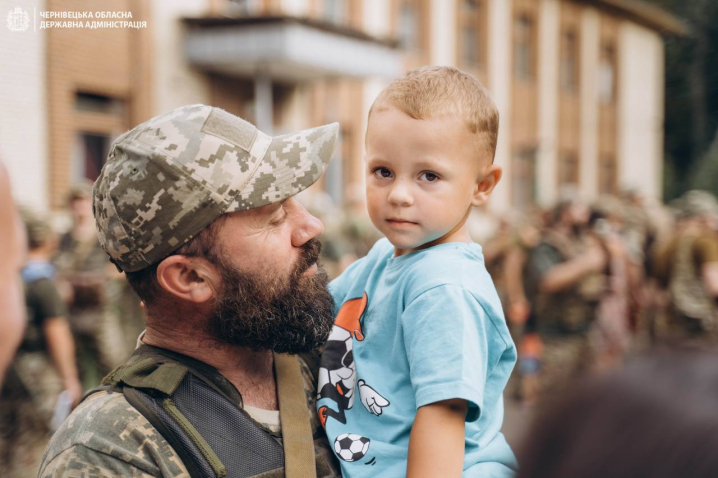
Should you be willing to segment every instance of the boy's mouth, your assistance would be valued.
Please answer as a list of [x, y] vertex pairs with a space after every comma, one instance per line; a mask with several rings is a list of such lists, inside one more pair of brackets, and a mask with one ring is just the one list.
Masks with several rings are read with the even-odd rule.
[[402, 219], [390, 218], [391, 219], [386, 219], [386, 221], [390, 226], [400, 228], [408, 228], [412, 226], [417, 225], [417, 223], [410, 221]]

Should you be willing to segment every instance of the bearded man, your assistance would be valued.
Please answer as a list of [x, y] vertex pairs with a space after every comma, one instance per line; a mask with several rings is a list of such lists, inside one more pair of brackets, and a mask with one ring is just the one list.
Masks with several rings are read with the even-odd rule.
[[75, 476], [218, 476], [340, 476], [314, 411], [315, 364], [312, 352], [324, 343], [332, 326], [333, 302], [326, 288], [327, 276], [317, 263], [323, 226], [292, 197], [319, 179], [332, 157], [339, 125], [333, 124], [272, 138], [245, 121], [222, 110], [202, 105], [181, 107], [138, 126], [116, 140], [94, 189], [94, 209], [101, 245], [146, 305], [146, 327], [134, 356], [103, 379], [103, 386], [88, 394], [51, 439], [40, 470], [40, 477]]

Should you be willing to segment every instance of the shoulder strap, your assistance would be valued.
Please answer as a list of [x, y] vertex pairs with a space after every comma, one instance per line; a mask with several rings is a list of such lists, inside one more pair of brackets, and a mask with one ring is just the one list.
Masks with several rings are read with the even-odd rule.
[[304, 387], [298, 357], [274, 353], [275, 370], [276, 374], [285, 465], [285, 477], [290, 478], [316, 478], [316, 472], [315, 453], [306, 394]]

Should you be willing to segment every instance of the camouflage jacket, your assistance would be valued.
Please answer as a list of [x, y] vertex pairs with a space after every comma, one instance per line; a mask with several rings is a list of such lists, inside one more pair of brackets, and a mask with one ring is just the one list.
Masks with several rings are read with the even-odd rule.
[[[177, 453], [143, 415], [130, 405], [122, 393], [108, 393], [103, 391], [93, 394], [77, 407], [52, 438], [45, 453], [39, 474], [39, 478], [92, 476], [113, 477], [190, 477], [188, 471]], [[316, 414], [312, 414], [311, 423], [314, 434], [315, 451], [317, 455], [317, 477], [341, 477], [336, 459], [330, 449]], [[315, 409], [315, 382], [312, 368], [317, 365], [313, 356], [299, 356], [310, 411]], [[207, 376], [225, 391], [229, 382], [220, 375]], [[258, 423], [281, 444], [281, 430], [274, 431]], [[241, 395], [232, 387], [236, 394], [238, 406], [242, 407]], [[284, 475], [264, 473], [260, 476], [268, 478]]]
[[546, 231], [541, 242], [530, 254], [527, 268], [526, 279], [531, 283], [527, 289], [534, 305], [532, 310], [537, 330], [543, 335], [568, 335], [586, 333], [594, 318], [599, 301], [603, 294], [607, 283], [607, 276], [605, 272], [595, 272], [585, 276], [567, 290], [551, 294], [541, 292], [539, 285], [544, 276], [557, 265], [576, 258], [585, 252], [587, 245], [585, 237], [570, 237], [551, 231]]

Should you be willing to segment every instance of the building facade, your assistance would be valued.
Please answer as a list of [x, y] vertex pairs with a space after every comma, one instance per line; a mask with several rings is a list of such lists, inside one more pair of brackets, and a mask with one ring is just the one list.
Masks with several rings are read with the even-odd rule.
[[[152, 0], [107, 0], [100, 10], [132, 12], [133, 21], [147, 21], [145, 29], [29, 29], [23, 32], [1, 30], [3, 65], [12, 65], [0, 74], [0, 157], [8, 167], [18, 201], [43, 209], [61, 209], [68, 187], [79, 178], [96, 178], [112, 139], [135, 124], [183, 104], [204, 103], [219, 106], [254, 122], [263, 130], [277, 134], [334, 121], [341, 123], [341, 140], [332, 167], [316, 187], [325, 190], [340, 206], [348, 191], [360, 189], [364, 181], [363, 142], [367, 114], [374, 98], [390, 79], [423, 64], [455, 65], [477, 76], [492, 92], [500, 110], [501, 124], [496, 162], [504, 167], [504, 177], [491, 202], [492, 210], [524, 209], [533, 204], [550, 205], [562, 184], [575, 183], [590, 197], [631, 186], [649, 197], [661, 197], [663, 159], [664, 35], [683, 34], [683, 24], [661, 10], [630, 0]], [[21, 5], [36, 21], [38, 11], [98, 11], [98, 3], [87, 0], [23, 0]], [[1, 1], [3, 15], [15, 8], [15, 2]]]

